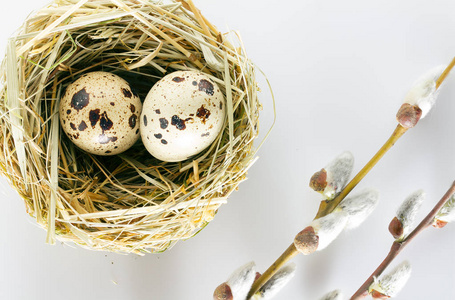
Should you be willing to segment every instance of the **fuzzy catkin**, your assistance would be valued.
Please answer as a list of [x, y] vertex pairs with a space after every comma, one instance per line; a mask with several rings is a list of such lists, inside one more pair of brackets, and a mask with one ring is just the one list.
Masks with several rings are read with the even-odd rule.
[[436, 90], [436, 81], [440, 76], [446, 67], [441, 65], [432, 69], [420, 77], [413, 85], [406, 95], [404, 99], [404, 103], [416, 106], [420, 108], [422, 112], [421, 118], [424, 118], [432, 108], [435, 102], [438, 95], [438, 90]]
[[348, 181], [351, 175], [353, 168], [354, 162], [354, 158], [351, 152], [346, 151], [339, 155], [334, 159], [324, 168], [327, 173], [327, 185], [322, 193], [327, 200], [331, 200], [344, 188]]
[[342, 291], [336, 290], [333, 291], [328, 293], [318, 300], [342, 300], [343, 298], [343, 296], [341, 292]]
[[310, 223], [319, 238], [319, 242], [318, 246], [317, 251], [323, 250], [325, 248], [338, 237], [338, 235], [342, 232], [346, 225], [348, 220], [348, 217], [346, 213], [341, 211], [335, 211]]
[[294, 276], [296, 267], [294, 263], [290, 263], [278, 270], [259, 290], [256, 295], [251, 298], [254, 300], [265, 300], [272, 299]]
[[376, 189], [372, 188], [366, 188], [361, 191], [351, 196], [349, 196], [342, 200], [336, 209], [345, 212], [348, 216], [346, 225], [346, 229], [351, 229], [356, 227], [360, 225], [373, 211], [376, 207], [378, 203], [379, 199], [379, 193]]
[[379, 279], [375, 279], [375, 281], [370, 287], [370, 291], [375, 290], [385, 295], [392, 297], [396, 296], [400, 290], [404, 287], [410, 276], [411, 272], [411, 266], [408, 261], [404, 261], [399, 265], [394, 268], [390, 273], [388, 273], [378, 280]]
[[439, 211], [434, 219], [449, 223], [455, 221], [455, 195], [452, 195], [451, 197], [444, 205]]
[[227, 283], [231, 289], [234, 300], [245, 300], [250, 289], [254, 281], [256, 275], [255, 268], [255, 262], [250, 262], [236, 269], [231, 275], [227, 281]]
[[408, 196], [402, 203], [398, 209], [396, 213], [396, 217], [401, 223], [403, 227], [403, 236], [405, 236], [411, 231], [411, 227], [424, 200], [426, 195], [423, 190], [417, 190]]

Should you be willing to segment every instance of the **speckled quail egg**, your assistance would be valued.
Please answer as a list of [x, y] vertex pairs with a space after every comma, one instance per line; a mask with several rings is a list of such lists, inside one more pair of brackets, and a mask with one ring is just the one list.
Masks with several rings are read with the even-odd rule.
[[68, 137], [78, 147], [90, 153], [98, 155], [113, 155], [121, 153], [131, 147], [139, 139], [139, 124], [138, 120], [142, 107], [141, 101], [124, 79], [114, 74], [106, 72], [91, 72], [82, 76], [68, 86], [65, 93], [60, 102], [59, 112], [61, 126]]
[[155, 157], [163, 161], [172, 162], [185, 160], [207, 148], [216, 138], [223, 128], [226, 114], [226, 107], [224, 97], [218, 86], [212, 79], [200, 72], [192, 71], [177, 71], [165, 76], [152, 87], [144, 102], [143, 109], [140, 119], [140, 126], [141, 138], [146, 149]]

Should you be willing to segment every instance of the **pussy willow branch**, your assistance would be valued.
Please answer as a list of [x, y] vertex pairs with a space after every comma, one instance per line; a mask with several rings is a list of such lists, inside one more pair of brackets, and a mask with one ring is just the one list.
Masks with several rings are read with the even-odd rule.
[[443, 82], [447, 77], [449, 74], [451, 70], [455, 65], [455, 57], [454, 57], [451, 62], [446, 68], [436, 81], [436, 90], [441, 86]]
[[[315, 219], [320, 218], [330, 213], [352, 190], [369, 172], [402, 135], [407, 131], [407, 128], [398, 125], [391, 136], [386, 142], [367, 164], [365, 165], [336, 198], [330, 201], [322, 201]], [[299, 253], [293, 242], [287, 249], [254, 283], [248, 295], [248, 298], [252, 297], [260, 288], [263, 285], [288, 261]]]
[[[327, 215], [333, 211], [336, 207], [352, 190], [371, 170], [388, 151], [403, 135], [408, 129], [399, 124], [395, 129], [391, 136], [372, 158], [356, 175], [336, 198], [330, 201], [322, 201], [315, 217], [317, 219]], [[253, 284], [248, 295], [248, 299], [254, 295], [284, 264], [298, 254], [298, 251], [293, 243], [285, 250], [285, 251]], [[451, 62], [436, 81], [436, 89], [438, 89], [446, 78], [455, 64], [455, 56]]]
[[350, 299], [353, 300], [358, 300], [366, 298], [369, 294], [368, 290], [371, 285], [374, 281], [375, 277], [379, 277], [383, 272], [405, 247], [407, 245], [421, 232], [428, 227], [432, 225], [435, 217], [438, 212], [450, 198], [455, 192], [455, 183], [454, 181], [449, 189], [441, 199], [430, 212], [409, 235], [402, 241], [394, 241], [390, 250], [386, 257], [378, 267], [371, 275], [363, 284], [354, 294]]
[[[334, 209], [370, 171], [388, 151], [392, 147], [396, 141], [400, 139], [403, 134], [409, 129], [404, 127], [399, 124], [396, 128], [391, 136], [381, 148], [365, 166], [359, 172], [348, 184], [338, 196], [334, 200], [330, 201], [322, 201], [320, 205], [319, 209], [316, 215], [315, 219], [320, 218], [332, 212]], [[447, 77], [451, 70], [455, 65], [455, 56], [449, 65], [445, 69], [436, 81], [436, 91], [441, 86], [443, 82]]]
[[335, 207], [340, 203], [371, 170], [401, 137], [409, 129], [398, 124], [393, 133], [385, 143], [379, 150], [371, 159], [357, 174], [346, 186], [335, 199], [331, 200], [327, 200], [321, 201], [320, 206], [315, 218], [316, 219], [320, 218], [327, 215], [332, 212]]

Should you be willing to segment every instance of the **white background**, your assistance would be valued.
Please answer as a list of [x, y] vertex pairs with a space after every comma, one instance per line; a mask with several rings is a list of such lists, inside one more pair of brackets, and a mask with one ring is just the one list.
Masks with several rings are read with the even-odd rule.
[[[278, 116], [275, 128], [259, 154], [260, 158], [249, 173], [249, 178], [220, 210], [214, 221], [195, 238], [179, 243], [166, 253], [141, 257], [90, 251], [62, 244], [52, 246], [45, 244], [45, 233], [26, 215], [22, 201], [3, 180], [0, 216], [0, 299], [151, 299], [155, 300], [194, 299], [211, 299], [214, 288], [226, 279], [235, 268], [253, 259], [262, 272], [289, 246], [295, 234], [312, 221], [321, 197], [308, 188], [308, 181], [312, 174], [344, 150], [350, 150], [356, 157], [356, 170], [360, 169], [389, 136], [396, 125], [394, 117], [408, 88], [417, 77], [434, 66], [448, 63], [455, 54], [455, 1], [388, 0], [384, 1], [325, 0], [278, 1], [250, 0], [194, 0], [205, 16], [225, 32], [228, 27], [240, 31], [249, 55], [266, 73], [274, 89]], [[385, 256], [392, 242], [387, 226], [400, 202], [410, 193], [421, 188], [427, 190], [427, 200], [419, 217], [423, 217], [443, 194], [455, 178], [455, 76], [443, 88], [435, 108], [418, 126], [407, 133], [358, 187], [374, 186], [381, 191], [380, 204], [371, 217], [359, 228], [341, 235], [327, 250], [308, 257], [298, 256], [293, 260], [297, 265], [297, 275], [275, 299], [317, 299], [328, 291], [338, 288], [347, 296], [352, 295]], [[427, 229], [401, 253], [396, 262], [407, 259], [413, 264], [413, 275], [405, 288], [396, 299], [455, 299], [455, 225], [449, 225], [441, 230]], [[42, 0], [17, 0], [0, 3], [0, 50], [5, 49], [5, 42], [31, 11], [48, 3]], [[265, 106], [261, 122], [263, 134], [272, 121], [271, 100], [264, 81], [260, 79], [263, 91], [261, 99]]]

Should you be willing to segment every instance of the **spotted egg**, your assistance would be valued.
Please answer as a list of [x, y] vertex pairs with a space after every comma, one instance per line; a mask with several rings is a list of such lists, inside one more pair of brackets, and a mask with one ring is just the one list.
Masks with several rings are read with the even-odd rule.
[[146, 149], [155, 157], [161, 160], [171, 162], [181, 161], [199, 153], [208, 147], [220, 133], [224, 125], [226, 113], [226, 107], [224, 97], [218, 85], [209, 77], [201, 72], [191, 71], [178, 71], [167, 75], [154, 85], [144, 101], [143, 110], [140, 118], [141, 138]]
[[138, 119], [142, 109], [141, 101], [124, 79], [114, 74], [106, 72], [91, 72], [82, 76], [68, 86], [65, 93], [60, 102], [59, 110], [61, 126], [68, 137], [76, 146], [90, 153], [98, 155], [113, 155], [121, 153], [131, 147], [139, 139], [139, 124]]

